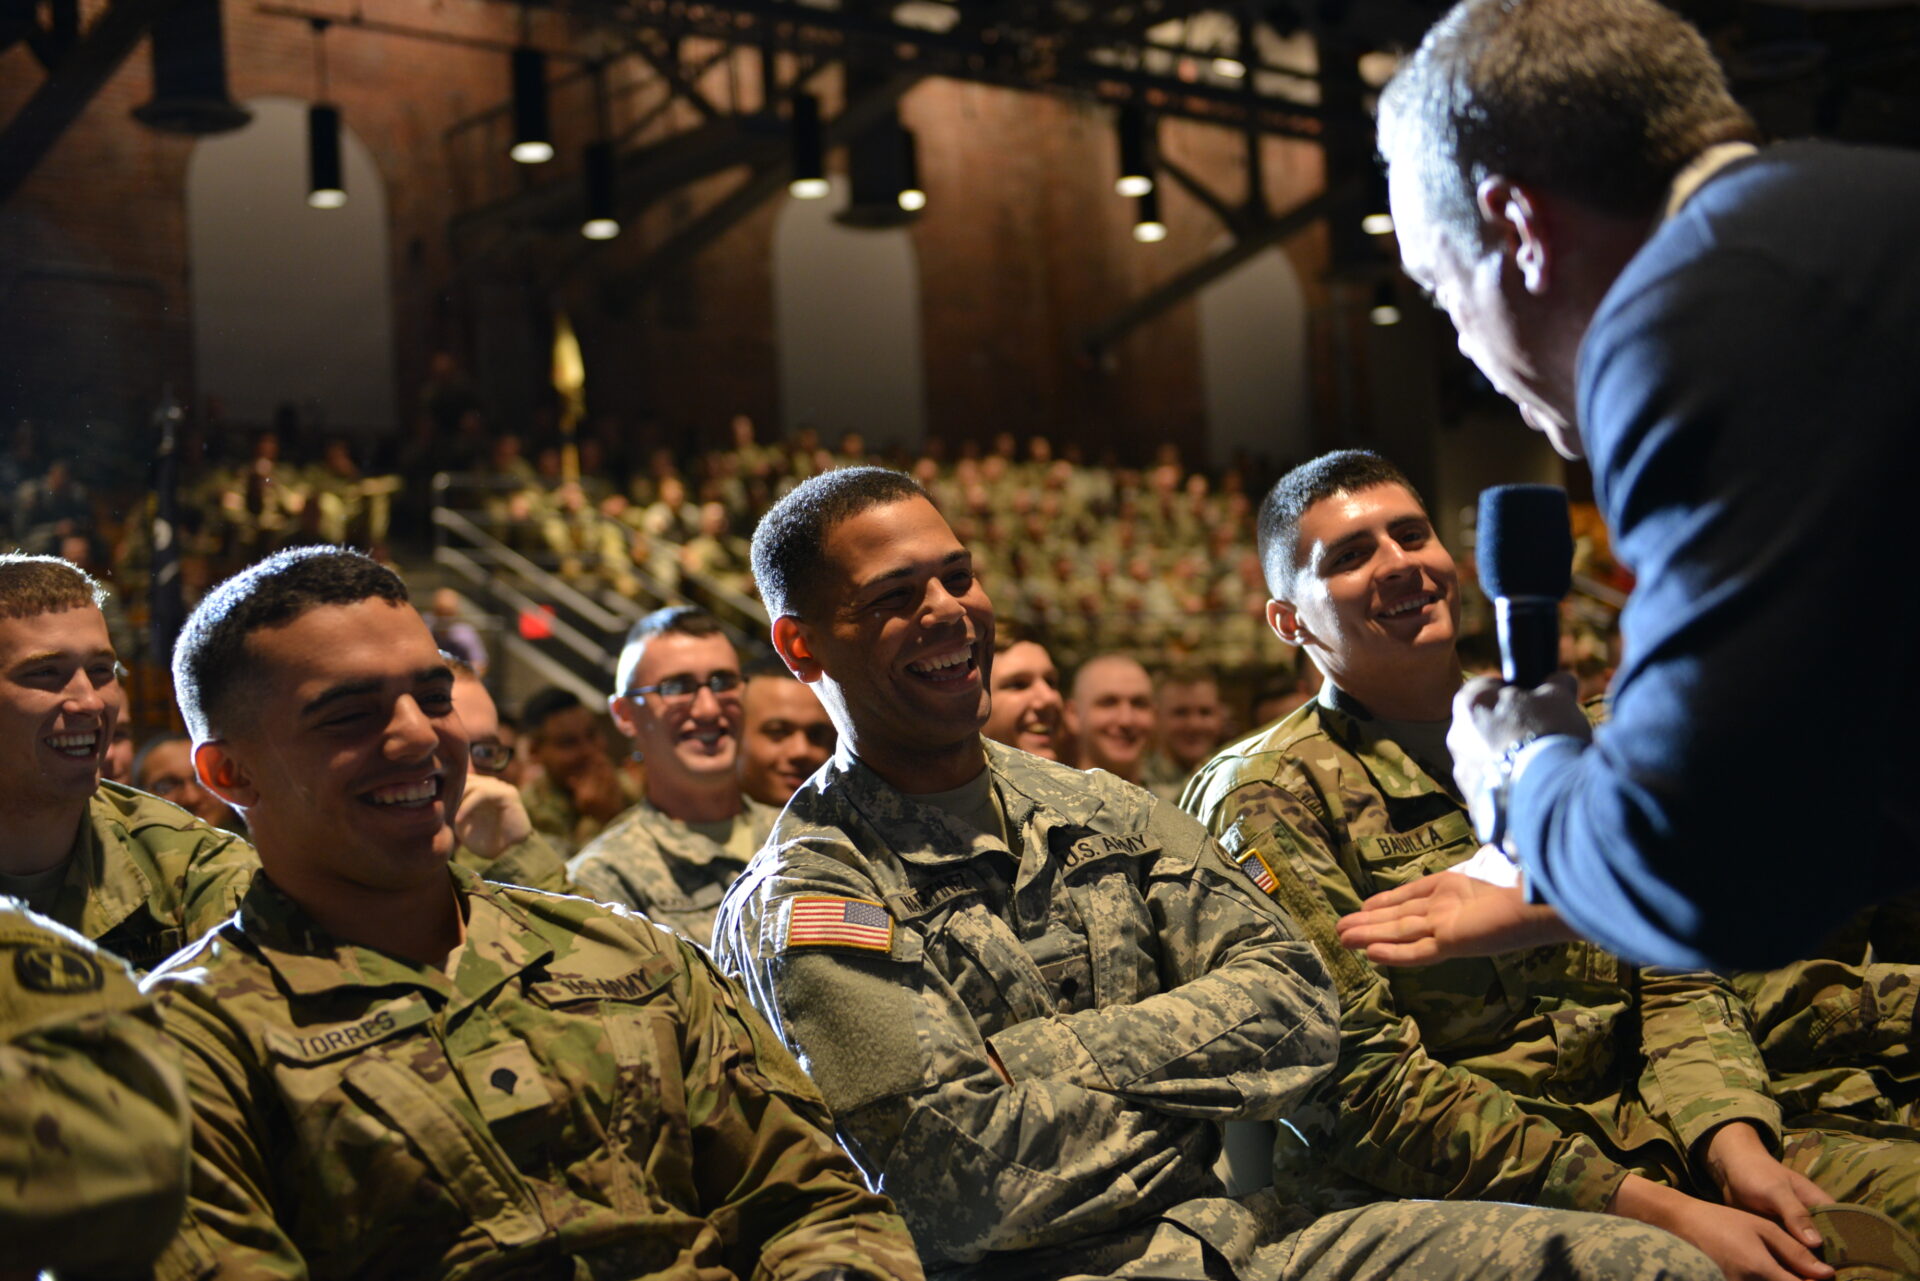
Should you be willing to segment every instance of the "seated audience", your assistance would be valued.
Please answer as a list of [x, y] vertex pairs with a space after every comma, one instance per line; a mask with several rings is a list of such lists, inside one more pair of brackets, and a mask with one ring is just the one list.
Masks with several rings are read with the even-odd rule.
[[1083, 769], [1103, 769], [1130, 783], [1141, 782], [1156, 726], [1152, 679], [1142, 665], [1128, 654], [1108, 653], [1091, 658], [1076, 671], [1064, 710], [1064, 726], [1075, 742], [1076, 762]]
[[644, 797], [581, 850], [568, 866], [569, 876], [584, 895], [638, 909], [704, 947], [709, 941], [720, 898], [764, 840], [778, 811], [742, 794], [738, 777], [743, 679], [736, 651], [712, 616], [695, 608], [677, 607], [651, 613], [633, 624], [618, 664], [617, 691], [608, 701], [614, 721], [647, 765]]
[[1319, 1155], [1296, 1152], [1299, 1180], [1317, 1179], [1320, 1159], [1391, 1196], [1494, 1199], [1606, 1212], [1665, 1228], [1698, 1245], [1732, 1278], [1828, 1277], [1810, 1208], [1837, 1200], [1869, 1204], [1908, 1226], [1920, 1225], [1920, 1147], [1784, 1125], [1738, 996], [1715, 974], [1637, 968], [1584, 942], [1384, 972], [1341, 946], [1335, 921], [1373, 893], [1472, 858], [1478, 843], [1453, 785], [1445, 735], [1462, 674], [1456, 654], [1460, 578], [1419, 497], [1397, 469], [1375, 454], [1346, 450], [1311, 461], [1280, 480], [1261, 509], [1260, 544], [1270, 583], [1269, 619], [1281, 641], [1302, 649], [1327, 677], [1317, 700], [1209, 761], [1183, 798], [1259, 886], [1295, 914], [1321, 948], [1342, 992], [1342, 1050], [1334, 1076], [1300, 1126]]
[[1596, 1216], [1502, 1205], [1382, 1204], [1315, 1219], [1266, 1190], [1230, 1197], [1214, 1171], [1222, 1121], [1282, 1119], [1325, 1072], [1337, 1048], [1333, 995], [1315, 952], [1191, 818], [1110, 774], [1086, 774], [980, 738], [988, 711], [995, 614], [965, 548], [910, 477], [861, 467], [806, 481], [770, 512], [754, 535], [754, 563], [782, 659], [817, 690], [842, 734], [834, 760], [795, 794], [764, 851], [727, 893], [714, 950], [815, 1076], [866, 1179], [893, 1194], [927, 1262], [948, 1278], [1364, 1278], [1713, 1276], [1707, 1260], [1669, 1234]]
[[469, 742], [469, 769], [466, 791], [453, 822], [461, 840], [452, 860], [494, 882], [560, 893], [574, 892], [565, 872], [565, 858], [546, 835], [534, 829], [518, 789], [503, 774], [512, 761], [513, 751], [502, 743], [497, 706], [474, 667], [441, 651], [454, 675], [451, 695], [455, 714], [460, 720]]
[[470, 748], [452, 706], [453, 676], [395, 575], [355, 553], [307, 548], [265, 560], [214, 590], [191, 617], [174, 655], [175, 683], [203, 777], [246, 815], [263, 863], [235, 918], [149, 979], [165, 1027], [183, 1049], [195, 1124], [187, 1217], [157, 1266], [161, 1275], [258, 1277], [642, 1276], [893, 1281], [922, 1275], [901, 1223], [830, 1140], [831, 1118], [798, 1066], [694, 948], [632, 916], [585, 900], [490, 884], [449, 862]]

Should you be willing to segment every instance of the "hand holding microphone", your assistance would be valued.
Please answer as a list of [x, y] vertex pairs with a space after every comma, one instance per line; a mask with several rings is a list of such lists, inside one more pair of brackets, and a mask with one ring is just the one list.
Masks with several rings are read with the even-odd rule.
[[1505, 850], [1506, 791], [1518, 752], [1536, 738], [1554, 734], [1590, 739], [1590, 728], [1577, 703], [1574, 678], [1558, 671], [1559, 604], [1571, 585], [1572, 540], [1566, 492], [1552, 485], [1513, 485], [1490, 488], [1481, 494], [1475, 558], [1483, 588], [1494, 604], [1503, 679], [1481, 678], [1468, 683], [1454, 701], [1454, 723], [1447, 736], [1456, 778], [1482, 840]]

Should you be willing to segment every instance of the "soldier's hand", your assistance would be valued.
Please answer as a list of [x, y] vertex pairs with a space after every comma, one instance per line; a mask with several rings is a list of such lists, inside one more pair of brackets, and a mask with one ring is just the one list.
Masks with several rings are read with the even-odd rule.
[[1767, 1148], [1758, 1131], [1750, 1123], [1735, 1120], [1714, 1130], [1707, 1143], [1704, 1163], [1727, 1204], [1774, 1221], [1815, 1250], [1823, 1241], [1809, 1214], [1809, 1207], [1831, 1203], [1835, 1200], [1810, 1180], [1784, 1166]]
[[454, 819], [454, 831], [460, 842], [481, 858], [491, 860], [531, 834], [532, 826], [518, 790], [501, 779], [469, 772], [464, 794]]
[[1835, 1271], [1775, 1222], [1740, 1209], [1708, 1202], [1631, 1174], [1617, 1193], [1608, 1211], [1669, 1230], [1697, 1247], [1720, 1268], [1728, 1281], [1829, 1281]]
[[1360, 910], [1340, 919], [1337, 927], [1342, 946], [1363, 950], [1376, 963], [1395, 966], [1418, 966], [1461, 957], [1489, 956], [1508, 951], [1570, 941], [1578, 938], [1551, 907], [1527, 904], [1519, 887], [1501, 887], [1453, 872], [1441, 872], [1365, 899]]

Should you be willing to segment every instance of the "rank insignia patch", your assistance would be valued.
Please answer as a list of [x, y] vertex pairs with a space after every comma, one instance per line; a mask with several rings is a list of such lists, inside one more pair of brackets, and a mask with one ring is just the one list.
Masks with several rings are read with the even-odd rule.
[[883, 905], [869, 901], [834, 897], [805, 896], [794, 900], [789, 918], [786, 945], [790, 948], [806, 946], [832, 946], [860, 948], [885, 952], [892, 948], [893, 920]]
[[1270, 866], [1255, 846], [1249, 845], [1236, 860], [1260, 890], [1271, 896], [1279, 890], [1278, 882]]

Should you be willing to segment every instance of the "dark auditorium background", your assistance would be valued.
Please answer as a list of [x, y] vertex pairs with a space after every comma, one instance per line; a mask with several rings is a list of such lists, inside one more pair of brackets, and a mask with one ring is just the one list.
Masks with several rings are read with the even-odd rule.
[[[1371, 446], [1394, 458], [1427, 494], [1443, 534], [1467, 560], [1473, 497], [1486, 484], [1545, 479], [1587, 492], [1454, 351], [1452, 331], [1397, 272], [1391, 236], [1361, 227], [1381, 198], [1370, 121], [1373, 92], [1443, 6], [1435, 0], [1318, 0], [1206, 5], [1167, 0], [917, 0], [702, 0], [506, 4], [487, 0], [0, 0], [0, 455], [10, 505], [57, 460], [70, 463], [98, 568], [135, 586], [150, 559], [159, 422], [176, 406], [180, 502], [261, 514], [243, 478], [271, 429], [279, 467], [322, 468], [331, 445], [352, 481], [398, 474], [386, 540], [358, 508], [350, 538], [381, 541], [423, 589], [457, 587], [475, 618], [504, 620], [495, 641], [542, 643], [539, 593], [502, 594], [504, 572], [430, 515], [431, 503], [516, 520], [426, 481], [434, 470], [483, 472], [494, 440], [515, 434], [529, 465], [548, 449], [544, 515], [584, 440], [583, 497], [657, 503], [661, 450], [704, 502], [700, 456], [732, 448], [743, 416], [758, 447], [813, 439], [840, 457], [849, 431], [870, 455], [950, 470], [1010, 434], [1022, 462], [1032, 438], [1147, 495], [1154, 466], [1205, 475], [1210, 494], [1258, 493], [1283, 468], [1330, 447]], [[1707, 32], [1768, 132], [1920, 145], [1920, 8], [1860, 0], [1712, 0], [1677, 5]], [[325, 111], [335, 108], [345, 205], [310, 206]], [[817, 106], [829, 195], [803, 201], [788, 186], [809, 164], [808, 101]], [[521, 165], [507, 152], [542, 97], [553, 159]], [[562, 331], [576, 335], [585, 388], [575, 410], [553, 375]], [[1118, 195], [1123, 150], [1143, 142], [1152, 196]], [[619, 632], [561, 601], [554, 620], [594, 644]], [[537, 534], [496, 540], [554, 570], [567, 558]], [[185, 574], [206, 577], [247, 547], [228, 541]], [[685, 543], [700, 532], [690, 527], [619, 533]], [[590, 212], [618, 224], [610, 240], [582, 236]], [[439, 552], [449, 547], [485, 564], [477, 581]], [[749, 533], [751, 513], [727, 504], [728, 537]], [[1129, 521], [1110, 482], [1098, 520]], [[143, 587], [122, 602], [136, 627], [149, 610]], [[552, 660], [589, 686], [596, 674], [561, 652]], [[204, 539], [218, 511], [179, 517]], [[1138, 238], [1156, 202], [1164, 239]], [[1588, 579], [1610, 592], [1602, 549]], [[1133, 546], [1106, 549], [1122, 574]]]

